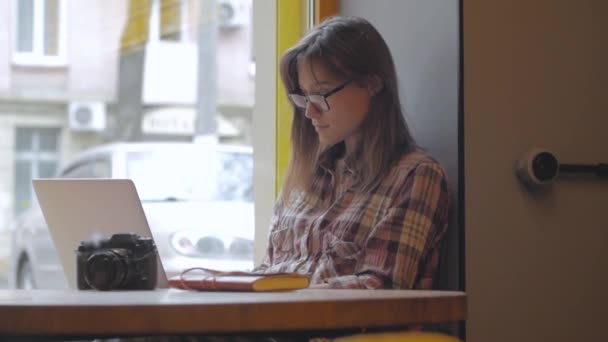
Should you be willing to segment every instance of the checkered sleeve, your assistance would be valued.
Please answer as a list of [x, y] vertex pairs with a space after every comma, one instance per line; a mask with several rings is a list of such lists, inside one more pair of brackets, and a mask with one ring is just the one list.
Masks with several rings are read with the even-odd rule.
[[[406, 289], [413, 288], [420, 267], [420, 263], [426, 252], [436, 244], [445, 230], [449, 206], [449, 199], [447, 182], [443, 171], [439, 165], [435, 163], [424, 162], [420, 164], [405, 177], [400, 179], [396, 177], [393, 183], [396, 191], [391, 197], [394, 203], [380, 222], [374, 226], [366, 239], [362, 254], [356, 267], [354, 275], [342, 276], [326, 279], [331, 288], [361, 288], [366, 289], [385, 288]], [[388, 195], [392, 190], [385, 190]]]

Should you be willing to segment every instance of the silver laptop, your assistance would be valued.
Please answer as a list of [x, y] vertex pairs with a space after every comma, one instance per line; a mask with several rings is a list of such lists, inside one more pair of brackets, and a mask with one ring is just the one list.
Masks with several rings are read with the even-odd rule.
[[[145, 237], [153, 238], [138, 195], [134, 183], [128, 179], [34, 179], [33, 186], [36, 194], [69, 286], [73, 289], [77, 289], [76, 251], [81, 241], [91, 241], [110, 238], [115, 233], [130, 233]], [[157, 253], [158, 276], [157, 287], [162, 288], [168, 287], [167, 277]]]

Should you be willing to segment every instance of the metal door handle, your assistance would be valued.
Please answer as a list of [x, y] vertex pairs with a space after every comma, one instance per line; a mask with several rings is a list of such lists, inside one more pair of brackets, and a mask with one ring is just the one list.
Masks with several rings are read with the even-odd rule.
[[608, 164], [603, 163], [599, 163], [594, 165], [592, 164], [559, 164], [559, 172], [570, 173], [592, 173], [600, 177], [608, 177]]

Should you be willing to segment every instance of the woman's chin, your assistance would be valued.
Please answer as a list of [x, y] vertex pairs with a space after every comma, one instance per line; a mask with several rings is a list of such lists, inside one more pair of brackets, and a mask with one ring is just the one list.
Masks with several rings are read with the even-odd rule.
[[319, 141], [321, 145], [326, 146], [330, 146], [335, 145], [338, 141], [335, 139], [329, 139], [326, 137], [322, 137], [320, 134], [319, 136]]
[[334, 145], [338, 143], [343, 140], [337, 138], [337, 137], [327, 134], [322, 133], [324, 132], [320, 132], [318, 135], [319, 141], [321, 145], [330, 146]]

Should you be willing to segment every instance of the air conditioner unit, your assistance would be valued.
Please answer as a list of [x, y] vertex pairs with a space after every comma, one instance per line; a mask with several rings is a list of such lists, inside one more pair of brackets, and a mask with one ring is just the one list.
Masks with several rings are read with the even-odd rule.
[[244, 26], [248, 21], [248, 17], [247, 4], [242, 0], [220, 0], [218, 3], [218, 12], [219, 28], [236, 28]]
[[97, 132], [105, 130], [106, 126], [106, 112], [105, 103], [101, 102], [70, 102], [68, 110], [68, 118], [69, 128], [74, 131], [87, 132]]

